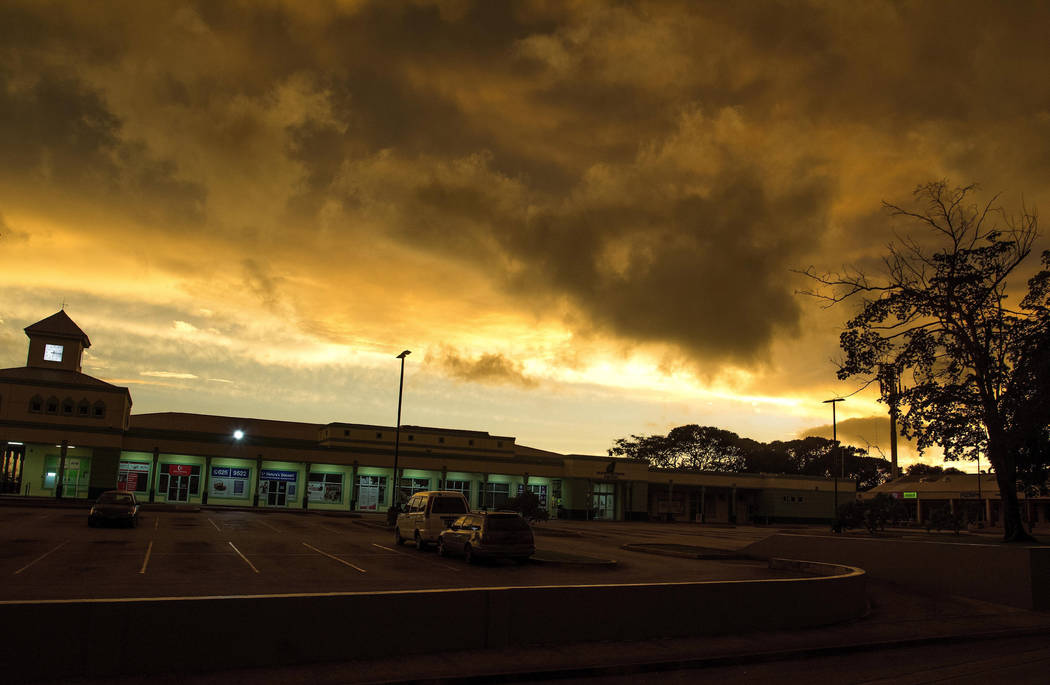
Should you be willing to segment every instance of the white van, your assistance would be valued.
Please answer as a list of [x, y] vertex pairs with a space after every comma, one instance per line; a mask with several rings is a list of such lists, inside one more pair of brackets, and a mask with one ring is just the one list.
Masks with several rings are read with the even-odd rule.
[[395, 526], [395, 543], [401, 546], [407, 538], [414, 540], [416, 547], [421, 550], [427, 545], [437, 543], [440, 533], [451, 525], [454, 520], [469, 512], [469, 503], [462, 493], [453, 491], [427, 491], [414, 494], [408, 501], [405, 512], [399, 514]]

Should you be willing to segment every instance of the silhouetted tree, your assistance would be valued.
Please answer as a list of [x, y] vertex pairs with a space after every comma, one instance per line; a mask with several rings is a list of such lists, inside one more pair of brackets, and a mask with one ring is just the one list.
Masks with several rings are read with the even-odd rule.
[[713, 427], [690, 424], [672, 429], [666, 436], [641, 436], [633, 435], [628, 439], [617, 439], [613, 447], [608, 450], [609, 456], [623, 456], [644, 459], [656, 468], [679, 468], [691, 470], [740, 471], [745, 463], [739, 444], [740, 438], [734, 433]]
[[[911, 373], [898, 397], [902, 434], [916, 438], [920, 449], [941, 445], [946, 459], [975, 458], [977, 449], [985, 453], [995, 471], [1002, 499], [1005, 540], [1030, 540], [1022, 525], [1015, 485], [1022, 446], [1047, 425], [1046, 394], [1045, 356], [1048, 325], [1047, 305], [1050, 292], [1050, 251], [1043, 254], [1043, 271], [1029, 281], [1029, 292], [1016, 309], [1006, 305], [1008, 280], [1031, 253], [1038, 234], [1036, 215], [1026, 210], [1013, 218], [994, 205], [996, 198], [980, 208], [968, 199], [975, 186], [951, 189], [943, 181], [919, 186], [914, 195], [923, 205], [917, 212], [886, 203], [893, 215], [912, 220], [929, 234], [921, 240], [908, 236], [889, 246], [882, 276], [877, 280], [854, 268], [839, 274], [820, 274], [809, 268], [804, 273], [819, 283], [819, 289], [807, 293], [827, 300], [828, 306], [848, 300], [860, 303], [860, 313], [848, 321], [839, 341], [846, 355], [837, 373], [840, 379], [859, 376], [873, 382], [879, 375]], [[886, 402], [893, 383], [883, 383]]]

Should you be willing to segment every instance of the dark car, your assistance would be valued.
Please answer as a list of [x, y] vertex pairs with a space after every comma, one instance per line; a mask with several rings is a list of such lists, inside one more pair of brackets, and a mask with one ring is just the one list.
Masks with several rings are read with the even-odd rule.
[[527, 521], [517, 512], [494, 511], [473, 513], [461, 516], [454, 521], [449, 528], [440, 533], [438, 541], [438, 553], [444, 556], [451, 554], [462, 555], [469, 564], [480, 558], [510, 558], [520, 563], [526, 561], [535, 551], [533, 532]]
[[120, 523], [133, 527], [137, 526], [139, 505], [133, 493], [115, 490], [103, 492], [90, 510], [88, 524], [93, 527], [103, 523]]

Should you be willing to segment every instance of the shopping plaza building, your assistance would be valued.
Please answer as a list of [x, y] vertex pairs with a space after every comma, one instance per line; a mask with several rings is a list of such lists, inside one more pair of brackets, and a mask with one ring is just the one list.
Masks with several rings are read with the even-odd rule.
[[462, 491], [474, 509], [497, 508], [525, 490], [535, 493], [552, 518], [665, 519], [711, 522], [829, 521], [835, 504], [855, 497], [855, 484], [805, 476], [654, 470], [640, 460], [549, 452], [518, 444], [515, 438], [476, 431], [401, 425], [396, 449], [397, 427], [345, 422], [319, 424], [183, 413], [132, 414], [131, 391], [81, 373], [81, 360], [91, 341], [63, 310], [25, 328], [29, 351], [25, 366], [0, 370], [0, 491], [9, 495], [87, 500], [113, 488], [134, 491], [142, 501], [191, 505], [382, 512], [392, 503], [396, 450], [401, 503], [413, 492], [435, 489]]

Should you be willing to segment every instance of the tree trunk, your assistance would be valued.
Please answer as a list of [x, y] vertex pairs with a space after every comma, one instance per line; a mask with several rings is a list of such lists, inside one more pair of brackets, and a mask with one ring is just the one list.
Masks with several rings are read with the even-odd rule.
[[1008, 542], [1031, 542], [1035, 539], [1025, 530], [1021, 514], [1016, 488], [1016, 466], [1014, 461], [1008, 453], [993, 438], [992, 432], [989, 430], [989, 459], [995, 471], [1000, 493], [1004, 531], [1003, 541]]

